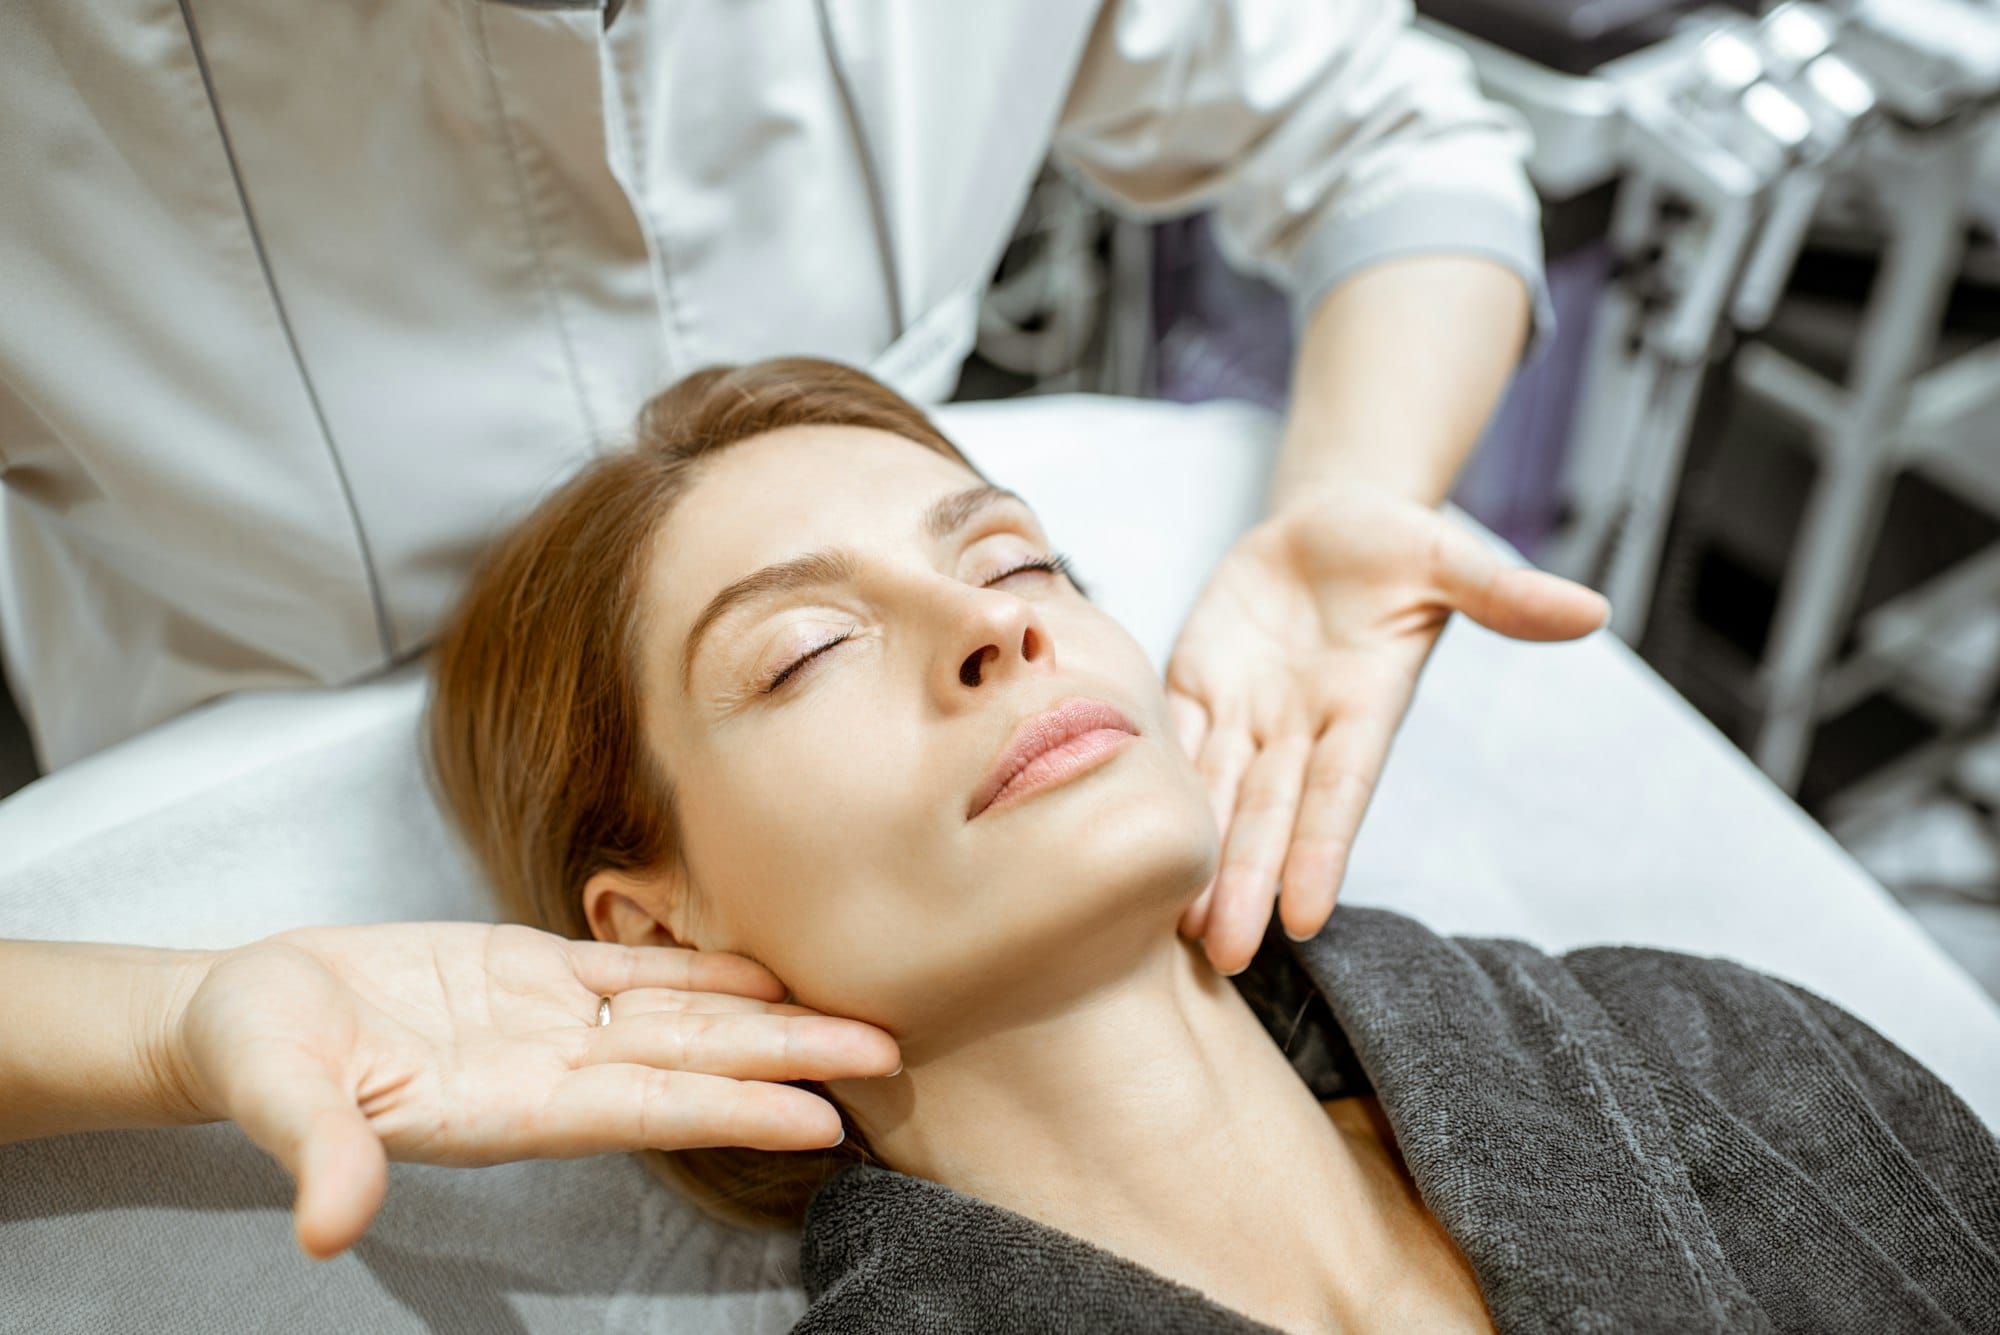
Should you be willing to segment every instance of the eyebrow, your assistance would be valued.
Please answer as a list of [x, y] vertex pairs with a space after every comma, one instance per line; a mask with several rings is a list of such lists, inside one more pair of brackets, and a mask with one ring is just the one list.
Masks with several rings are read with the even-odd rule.
[[[682, 651], [681, 674], [683, 691], [689, 688], [694, 660], [707, 633], [730, 612], [785, 593], [851, 581], [859, 571], [852, 551], [828, 547], [763, 567], [724, 588], [709, 600], [692, 624]], [[1010, 490], [987, 483], [944, 495], [927, 508], [919, 524], [919, 533], [935, 542], [950, 536], [985, 510], [1012, 501], [1032, 510], [1021, 496]]]

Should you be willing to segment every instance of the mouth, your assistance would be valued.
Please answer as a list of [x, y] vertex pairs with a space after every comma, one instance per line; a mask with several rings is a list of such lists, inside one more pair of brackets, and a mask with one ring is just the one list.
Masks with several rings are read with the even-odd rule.
[[1022, 721], [974, 796], [966, 817], [968, 821], [988, 810], [1061, 783], [1094, 768], [1130, 745], [1139, 730], [1124, 713], [1102, 700], [1079, 696], [1066, 699], [1053, 709]]

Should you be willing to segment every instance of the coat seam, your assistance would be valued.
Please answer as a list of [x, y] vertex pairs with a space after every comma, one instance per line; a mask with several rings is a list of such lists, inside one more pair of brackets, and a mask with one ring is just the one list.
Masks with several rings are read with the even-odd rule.
[[833, 80], [864, 178], [871, 223], [883, 272], [890, 315], [892, 344], [906, 332], [908, 323], [897, 263], [898, 258], [883, 190], [881, 174], [860, 113], [850, 76], [841, 54], [827, 0], [815, 0], [817, 22]]
[[602, 438], [590, 405], [581, 368], [559, 290], [552, 273], [540, 222], [537, 218], [527, 174], [492, 57], [483, 7], [474, 6], [474, 23], [479, 44], [480, 59], [500, 135], [500, 145], [508, 163], [535, 272], [554, 325], [572, 388], [589, 439], [594, 443]]
[[[600, 45], [600, 78], [616, 102], [616, 132], [625, 157], [624, 171], [631, 179], [617, 178], [647, 246], [648, 275], [659, 311], [659, 327], [668, 366], [694, 364], [695, 334], [686, 321], [663, 225], [656, 216], [650, 201], [651, 185], [640, 116], [628, 84], [631, 73], [621, 63], [617, 49], [607, 42]], [[617, 149], [612, 142], [614, 124], [608, 111], [604, 115], [607, 159], [613, 161], [615, 178]]]
[[377, 568], [353, 491], [310, 370], [306, 364], [273, 270], [221, 106], [190, 0], [177, 0], [242, 212], [244, 223], [281, 331], [297, 371], [311, 411], [317, 425], [353, 529], [376, 624], [379, 651], [387, 661], [397, 657], [396, 644], [381, 588]]

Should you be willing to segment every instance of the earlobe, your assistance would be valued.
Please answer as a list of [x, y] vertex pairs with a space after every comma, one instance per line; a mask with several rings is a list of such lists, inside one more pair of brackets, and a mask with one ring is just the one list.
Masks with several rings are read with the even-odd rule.
[[607, 869], [593, 874], [586, 883], [581, 897], [585, 918], [595, 939], [634, 946], [688, 946], [675, 928], [673, 907], [684, 900], [667, 877]]

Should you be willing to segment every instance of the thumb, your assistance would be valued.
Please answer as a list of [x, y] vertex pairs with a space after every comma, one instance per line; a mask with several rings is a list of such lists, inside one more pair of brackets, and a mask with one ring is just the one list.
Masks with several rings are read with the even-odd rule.
[[294, 1233], [302, 1252], [316, 1260], [329, 1260], [354, 1244], [377, 1215], [387, 1191], [387, 1153], [345, 1085], [332, 1078], [322, 1062], [303, 1052], [291, 1051], [259, 1063], [254, 1077], [258, 1092], [236, 1119], [252, 1141], [273, 1155], [295, 1180]]
[[1495, 577], [1480, 613], [1467, 612], [1487, 628], [1514, 638], [1533, 641], [1561, 641], [1577, 639], [1606, 625], [1610, 614], [1609, 600], [1595, 590], [1548, 572], [1530, 568], [1506, 567]]
[[1435, 547], [1434, 580], [1449, 605], [1489, 629], [1514, 638], [1536, 641], [1559, 641], [1577, 639], [1602, 627], [1610, 616], [1609, 600], [1586, 586], [1542, 570], [1508, 564], [1474, 534], [1454, 524], [1439, 536]]

